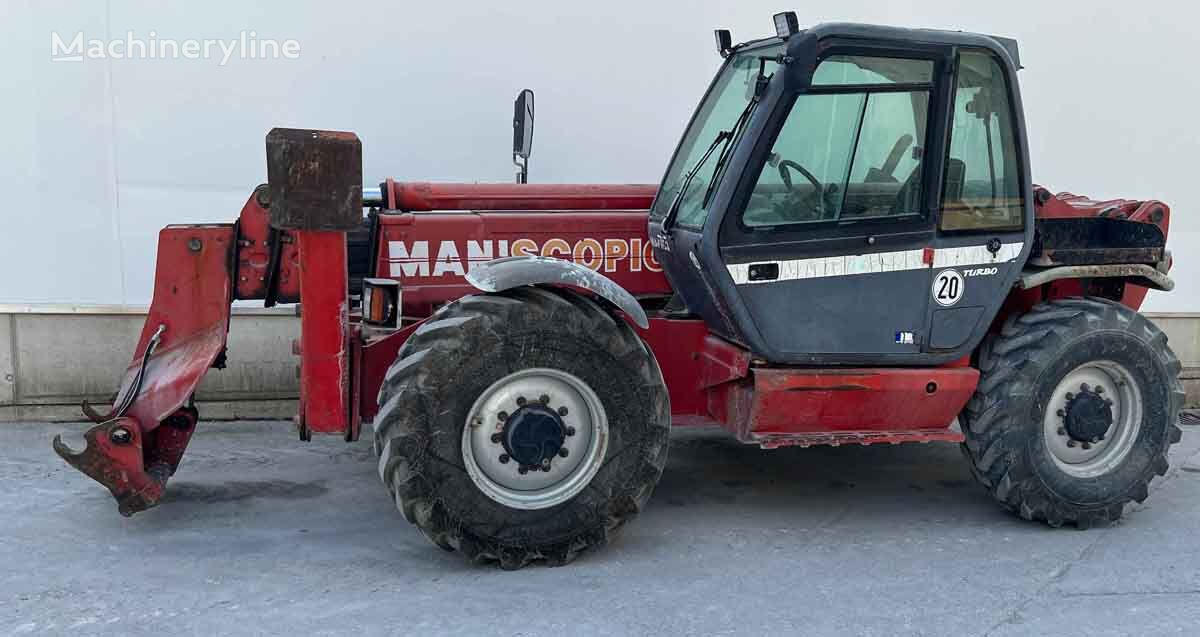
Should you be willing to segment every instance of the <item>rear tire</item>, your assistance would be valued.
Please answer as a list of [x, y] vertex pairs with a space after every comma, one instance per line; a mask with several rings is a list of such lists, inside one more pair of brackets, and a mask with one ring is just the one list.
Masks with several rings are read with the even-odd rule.
[[961, 416], [966, 441], [963, 448], [976, 478], [1002, 506], [1028, 520], [1041, 520], [1055, 527], [1071, 523], [1083, 529], [1119, 519], [1127, 502], [1145, 500], [1153, 476], [1166, 474], [1168, 447], [1182, 437], [1177, 421], [1185, 397], [1179, 377], [1182, 365], [1168, 347], [1166, 336], [1142, 315], [1110, 300], [1073, 298], [1038, 304], [1028, 314], [1010, 317], [998, 336], [991, 337], [980, 350], [980, 384]]
[[[439, 311], [410, 337], [389, 370], [380, 391], [375, 440], [380, 475], [404, 516], [440, 547], [461, 552], [474, 562], [496, 562], [505, 569], [515, 569], [540, 560], [558, 566], [608, 541], [614, 532], [641, 511], [662, 474], [667, 452], [670, 412], [666, 387], [654, 357], [632, 328], [593, 300], [567, 290], [526, 287], [502, 293], [464, 297]], [[509, 440], [497, 442], [506, 418], [516, 421], [517, 409], [543, 419], [562, 413], [559, 432], [581, 428], [574, 439], [558, 438], [564, 449], [573, 441], [592, 440], [562, 454], [550, 450], [552, 471], [520, 472], [515, 459], [495, 461], [501, 455], [508, 456]], [[549, 390], [508, 391], [509, 381], [529, 390], [529, 383], [545, 382]], [[563, 471], [562, 487], [553, 471]]]

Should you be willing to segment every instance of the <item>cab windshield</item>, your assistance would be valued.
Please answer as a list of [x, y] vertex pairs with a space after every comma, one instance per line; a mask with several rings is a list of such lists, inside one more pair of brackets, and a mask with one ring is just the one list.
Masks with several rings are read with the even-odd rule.
[[[709, 152], [724, 132], [731, 131], [753, 97], [760, 68], [760, 57], [775, 58], [782, 52], [782, 43], [767, 46], [762, 46], [736, 53], [723, 66], [685, 135], [668, 169], [651, 213], [654, 218], [664, 218], [686, 182], [686, 189], [680, 198], [674, 225], [699, 228], [707, 215], [704, 199], [719, 164], [718, 157], [723, 149], [719, 145], [714, 152]], [[763, 73], [770, 76], [776, 63], [768, 61], [763, 66]], [[729, 139], [718, 143], [733, 145], [737, 140]], [[690, 171], [696, 171], [690, 181], [686, 178]]]

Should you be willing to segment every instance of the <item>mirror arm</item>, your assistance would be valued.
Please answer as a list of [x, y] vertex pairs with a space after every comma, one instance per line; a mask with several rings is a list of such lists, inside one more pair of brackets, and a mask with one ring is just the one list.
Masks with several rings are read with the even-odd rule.
[[513, 158], [513, 163], [516, 168], [516, 183], [521, 184], [526, 184], [528, 176], [528, 158], [521, 158], [519, 154], [514, 153]]

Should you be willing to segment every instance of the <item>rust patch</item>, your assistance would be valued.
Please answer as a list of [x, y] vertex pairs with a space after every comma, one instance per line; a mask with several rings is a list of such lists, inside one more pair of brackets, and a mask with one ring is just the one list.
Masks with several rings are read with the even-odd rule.
[[330, 131], [276, 128], [266, 136], [266, 149], [271, 225], [277, 228], [301, 230], [346, 230], [358, 227], [362, 221], [362, 160], [361, 143], [353, 133]]

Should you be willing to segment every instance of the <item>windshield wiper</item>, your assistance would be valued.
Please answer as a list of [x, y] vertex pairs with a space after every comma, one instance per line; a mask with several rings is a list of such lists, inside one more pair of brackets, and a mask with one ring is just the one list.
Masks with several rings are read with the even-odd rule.
[[663, 223], [663, 231], [669, 231], [672, 226], [681, 204], [682, 199], [696, 175], [717, 147], [731, 136], [731, 131], [720, 131], [702, 156], [685, 176], [673, 199]]
[[724, 145], [713, 170], [711, 178], [701, 203], [702, 208], [707, 207], [716, 185], [720, 180], [721, 172], [728, 161], [733, 147], [732, 141], [738, 137], [745, 126], [758, 103], [758, 98], [754, 97], [748, 102], [746, 107], [740, 115], [734, 126], [729, 132], [728, 136], [729, 142]]
[[772, 76], [765, 75], [765, 62], [772, 61], [781, 65], [791, 59], [780, 56], [775, 58], [759, 56], [759, 67], [753, 96], [748, 102], [731, 129], [719, 132], [705, 152], [686, 175], [679, 188], [663, 221], [662, 232], [669, 232], [678, 213], [682, 200], [695, 176], [718, 146], [725, 142], [701, 204], [702, 207], [706, 206], [713, 192], [721, 170], [727, 161], [732, 144], [729, 142], [738, 135], [747, 123], [767, 85]]

